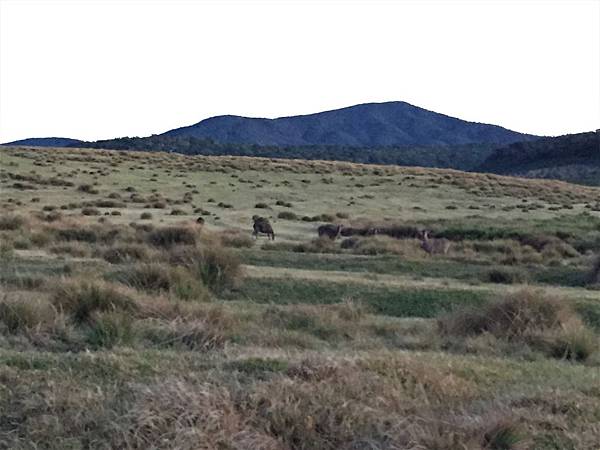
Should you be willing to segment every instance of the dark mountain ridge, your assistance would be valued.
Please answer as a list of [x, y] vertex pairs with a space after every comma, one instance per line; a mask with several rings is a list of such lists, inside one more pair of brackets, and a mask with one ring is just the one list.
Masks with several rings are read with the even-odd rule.
[[1, 144], [2, 145], [27, 146], [54, 147], [61, 147], [72, 146], [75, 144], [80, 144], [84, 142], [80, 140], [68, 138], [60, 137], [45, 137], [43, 138], [28, 138], [24, 139]]
[[221, 143], [244, 144], [254, 144], [264, 146], [292, 146], [333, 145], [363, 147], [406, 146], [437, 146], [488, 143], [503, 145], [519, 141], [534, 139], [538, 137], [512, 131], [499, 126], [466, 121], [431, 111], [403, 102], [387, 102], [362, 104], [344, 108], [312, 114], [271, 119], [259, 118], [251, 118], [229, 115], [212, 117], [192, 125], [168, 131], [161, 135], [171, 137], [192, 137], [202, 139], [211, 139]]
[[541, 138], [535, 141], [514, 143], [507, 146], [495, 149], [481, 165], [473, 169], [477, 171], [541, 178], [550, 178], [595, 185], [600, 185], [600, 131], [545, 138]]

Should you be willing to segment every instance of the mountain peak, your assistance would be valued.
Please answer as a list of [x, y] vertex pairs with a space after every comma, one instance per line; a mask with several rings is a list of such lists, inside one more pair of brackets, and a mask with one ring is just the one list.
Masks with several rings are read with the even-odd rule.
[[427, 110], [403, 101], [390, 101], [379, 103], [365, 103], [311, 114], [281, 117], [270, 119], [227, 115], [211, 117], [193, 125], [171, 130], [162, 135], [173, 137], [191, 137], [214, 140], [221, 143], [278, 146], [335, 145], [362, 147], [400, 146], [405, 145], [458, 145], [478, 143], [488, 143], [502, 145], [535, 138], [534, 136], [523, 134], [494, 125], [469, 122], [453, 117]]

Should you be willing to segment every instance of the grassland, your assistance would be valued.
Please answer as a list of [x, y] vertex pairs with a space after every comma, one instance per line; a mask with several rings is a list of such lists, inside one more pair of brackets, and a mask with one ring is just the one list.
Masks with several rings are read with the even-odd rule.
[[[1, 150], [0, 293], [0, 448], [19, 449], [150, 448], [167, 449], [597, 449], [600, 444], [600, 189], [546, 180], [533, 180], [441, 170], [328, 162], [229, 157], [188, 157], [174, 154], [6, 147]], [[341, 223], [348, 229], [394, 229], [397, 235], [345, 236], [335, 241], [316, 238], [318, 224]], [[424, 228], [452, 243], [447, 255], [424, 253], [414, 232]], [[269, 218], [276, 235], [275, 241], [251, 238], [253, 214]]]

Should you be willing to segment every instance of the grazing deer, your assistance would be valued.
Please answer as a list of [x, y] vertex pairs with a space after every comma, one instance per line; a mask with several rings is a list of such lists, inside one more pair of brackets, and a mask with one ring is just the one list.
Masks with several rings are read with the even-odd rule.
[[450, 247], [450, 241], [444, 238], [429, 238], [429, 230], [423, 230], [420, 234], [421, 244], [421, 248], [429, 254], [447, 254]]
[[259, 233], [267, 235], [268, 239], [275, 240], [275, 235], [272, 227], [268, 220], [268, 219], [261, 217], [257, 216], [253, 216], [253, 235], [255, 239], [258, 237]]
[[340, 225], [326, 224], [327, 225], [320, 225], [317, 230], [319, 237], [327, 236], [330, 239], [335, 240], [341, 233], [343, 228], [341, 224]]

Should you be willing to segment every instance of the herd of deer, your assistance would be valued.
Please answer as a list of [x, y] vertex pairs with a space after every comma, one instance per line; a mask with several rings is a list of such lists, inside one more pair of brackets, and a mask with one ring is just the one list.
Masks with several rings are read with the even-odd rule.
[[[421, 248], [430, 255], [435, 254], [447, 254], [450, 247], [450, 241], [444, 238], [433, 238], [429, 237], [430, 231], [426, 230], [419, 231], [418, 237], [421, 241]], [[275, 240], [275, 235], [272, 227], [268, 219], [255, 215], [253, 218], [253, 235], [256, 239], [259, 234], [265, 234], [271, 240]], [[344, 227], [340, 224], [336, 225], [332, 224], [326, 224], [318, 227], [317, 232], [320, 237], [328, 238], [334, 240], [343, 235]], [[365, 235], [374, 235], [381, 234], [381, 229], [372, 227], [365, 230]]]

